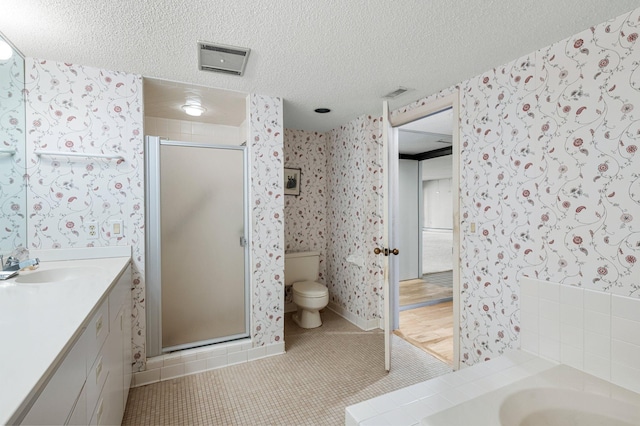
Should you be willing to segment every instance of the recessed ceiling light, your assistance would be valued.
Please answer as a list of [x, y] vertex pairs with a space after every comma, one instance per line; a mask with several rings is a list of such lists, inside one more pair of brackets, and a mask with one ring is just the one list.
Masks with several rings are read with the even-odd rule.
[[318, 108], [314, 110], [317, 113], [323, 114], [331, 112], [331, 109], [327, 108]]
[[186, 104], [181, 107], [187, 115], [199, 117], [206, 111], [206, 109], [199, 105], [195, 104]]

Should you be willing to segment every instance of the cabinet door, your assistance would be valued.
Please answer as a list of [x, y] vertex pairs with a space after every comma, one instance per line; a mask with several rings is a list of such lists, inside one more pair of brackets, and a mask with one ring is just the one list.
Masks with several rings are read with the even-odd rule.
[[87, 422], [87, 404], [86, 389], [84, 386], [73, 410], [68, 420], [67, 425], [85, 425]]
[[121, 423], [124, 411], [123, 388], [123, 381], [124, 373], [122, 356], [123, 352], [122, 345], [123, 341], [121, 328], [123, 311], [121, 309], [112, 325], [108, 339], [105, 345], [105, 357], [107, 358], [109, 373], [102, 393], [103, 405], [103, 409], [102, 420], [97, 424], [104, 424], [113, 425]]
[[66, 422], [74, 407], [83, 387], [86, 376], [86, 349], [83, 344], [86, 339], [80, 338], [66, 356], [37, 399], [23, 420], [21, 424], [34, 425], [41, 425], [62, 424]]
[[124, 381], [123, 386], [123, 401], [125, 408], [132, 379], [132, 363], [133, 359], [132, 354], [132, 318], [131, 320], [132, 310], [131, 283], [127, 287], [127, 296], [123, 307], [122, 324], [123, 336], [122, 334], [123, 341], [122, 345], [123, 351], [123, 376]]

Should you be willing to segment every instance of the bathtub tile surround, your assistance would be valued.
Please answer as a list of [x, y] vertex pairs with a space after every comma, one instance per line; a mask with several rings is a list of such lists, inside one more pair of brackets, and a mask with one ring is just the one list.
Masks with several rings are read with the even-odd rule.
[[[630, 411], [629, 415], [635, 420], [638, 416], [636, 407], [640, 406], [640, 394], [584, 373], [570, 367], [518, 350], [508, 350], [501, 356], [479, 364], [417, 384], [347, 407], [345, 411], [345, 422], [346, 426], [403, 425], [439, 425], [462, 424], [492, 425], [499, 424], [520, 424], [522, 419], [502, 422], [503, 415], [513, 418], [549, 408], [535, 406], [531, 397], [527, 398], [519, 411], [505, 409], [503, 414], [501, 405], [519, 391], [529, 389], [542, 389], [547, 392], [556, 390], [560, 396], [568, 394], [574, 404], [582, 402], [584, 397], [599, 401], [593, 406], [622, 404]], [[615, 412], [608, 415], [619, 415], [624, 413]], [[537, 400], [544, 402], [543, 397]]]
[[554, 362], [541, 359], [521, 351], [507, 351], [504, 355], [495, 359], [423, 382], [347, 407], [345, 411], [345, 426], [364, 425], [413, 425], [420, 424], [421, 420], [426, 417], [507, 385], [555, 366]]
[[251, 177], [252, 235], [251, 241], [252, 253], [252, 293], [252, 327], [251, 334], [254, 347], [284, 342], [284, 245], [283, 144], [283, 112], [281, 99], [251, 94], [248, 100], [248, 118], [250, 122], [250, 130], [248, 145], [250, 149]]
[[0, 62], [0, 113], [0, 133], [3, 137], [0, 141], [0, 150], [16, 149], [16, 153], [10, 156], [0, 154], [2, 165], [0, 172], [0, 198], [5, 201], [0, 212], [3, 226], [0, 226], [0, 247], [17, 247], [24, 244], [27, 234], [25, 215], [23, 211], [25, 192], [25, 181], [14, 177], [24, 175], [23, 169], [25, 162], [24, 142], [26, 125], [23, 111], [24, 107], [23, 85], [24, 65], [21, 57], [14, 54], [10, 60]]
[[[131, 245], [133, 249], [133, 338], [134, 370], [144, 369], [145, 350], [144, 271], [144, 170], [142, 116], [142, 78], [137, 75], [27, 57], [26, 62], [27, 151], [28, 199], [28, 248], [33, 249], [50, 249]], [[125, 158], [121, 161], [111, 160], [37, 156], [32, 152], [37, 149], [56, 151], [119, 154]], [[124, 226], [123, 236], [110, 235], [108, 224], [111, 219], [123, 220]], [[98, 239], [89, 239], [87, 221], [97, 221], [99, 229]]]
[[627, 297], [573, 286], [563, 286], [559, 284], [522, 277], [520, 283], [522, 290], [521, 302], [522, 306], [521, 330], [523, 350], [550, 360], [563, 363], [636, 392], [640, 392], [640, 369], [637, 362], [640, 351], [640, 299]]

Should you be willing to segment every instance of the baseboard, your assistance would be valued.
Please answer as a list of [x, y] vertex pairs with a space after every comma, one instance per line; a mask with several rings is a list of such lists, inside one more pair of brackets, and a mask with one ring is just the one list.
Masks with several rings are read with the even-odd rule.
[[146, 370], [133, 374], [132, 387], [136, 387], [211, 370], [277, 355], [285, 354], [285, 343], [281, 342], [263, 346], [253, 347], [250, 338], [242, 341], [220, 344], [199, 348], [186, 350], [147, 359]]
[[380, 328], [380, 319], [376, 318], [375, 319], [367, 320], [361, 318], [332, 302], [330, 302], [327, 308], [334, 312], [359, 328], [365, 331], [369, 331]]

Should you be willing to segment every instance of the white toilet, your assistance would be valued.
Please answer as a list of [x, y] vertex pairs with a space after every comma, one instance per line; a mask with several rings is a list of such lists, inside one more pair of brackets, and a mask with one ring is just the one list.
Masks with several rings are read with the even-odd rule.
[[315, 328], [321, 326], [322, 323], [319, 311], [328, 305], [329, 298], [328, 289], [323, 285], [315, 281], [318, 277], [319, 269], [319, 252], [301, 252], [285, 254], [285, 266], [284, 271], [285, 281], [285, 285], [292, 285], [293, 297], [293, 301], [297, 307], [297, 312], [293, 315], [293, 319], [301, 328]]

